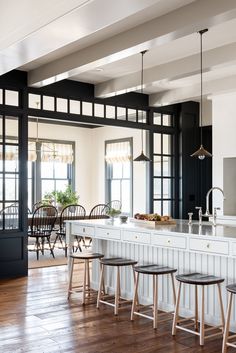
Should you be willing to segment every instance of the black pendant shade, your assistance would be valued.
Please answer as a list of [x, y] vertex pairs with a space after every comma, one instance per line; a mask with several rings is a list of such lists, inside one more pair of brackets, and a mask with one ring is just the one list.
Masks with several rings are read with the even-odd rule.
[[212, 154], [208, 152], [208, 151], [204, 149], [203, 145], [201, 144], [199, 149], [190, 156], [192, 157], [196, 157], [200, 159], [201, 160], [202, 160], [206, 157], [212, 157]]
[[[141, 130], [141, 154], [132, 161], [143, 162], [150, 162], [151, 160], [144, 154], [143, 149], [143, 130]], [[141, 93], [143, 93], [143, 57], [146, 52], [147, 52], [146, 50], [141, 52], [142, 57], [141, 68]], [[142, 114], [143, 116], [143, 112], [142, 110]], [[143, 122], [143, 118], [142, 116], [142, 120]]]
[[200, 69], [201, 87], [200, 108], [200, 125], [201, 123], [200, 130], [200, 148], [195, 152], [191, 155], [191, 157], [195, 157], [200, 159], [201, 160], [205, 159], [205, 157], [212, 157], [212, 154], [205, 149], [204, 150], [202, 139], [202, 106], [203, 86], [203, 82], [202, 78], [203, 74], [202, 55], [203, 50], [202, 49], [202, 35], [208, 31], [208, 29], [205, 29], [198, 32], [200, 35]]
[[143, 152], [143, 150], [140, 155], [134, 159], [134, 161], [141, 162], [150, 162], [151, 161]]

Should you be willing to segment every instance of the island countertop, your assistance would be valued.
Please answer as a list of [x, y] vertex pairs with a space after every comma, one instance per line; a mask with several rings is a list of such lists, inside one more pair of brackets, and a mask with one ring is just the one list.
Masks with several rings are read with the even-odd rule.
[[176, 220], [176, 225], [157, 225], [152, 221], [143, 221], [131, 219], [124, 223], [120, 222], [119, 218], [113, 222], [109, 219], [93, 219], [74, 221], [67, 221], [68, 223], [85, 225], [89, 225], [97, 227], [120, 228], [118, 229], [127, 230], [141, 232], [148, 232], [161, 234], [166, 235], [191, 235], [204, 237], [225, 238], [236, 239], [236, 226], [232, 225], [222, 224], [218, 224], [214, 226], [209, 222], [202, 222], [202, 225], [199, 225], [198, 221], [193, 221], [191, 225], [189, 225], [187, 220]]

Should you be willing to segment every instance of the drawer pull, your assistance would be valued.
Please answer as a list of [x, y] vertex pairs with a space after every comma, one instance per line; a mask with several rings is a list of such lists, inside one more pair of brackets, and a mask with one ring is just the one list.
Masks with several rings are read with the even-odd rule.
[[207, 246], [207, 248], [210, 248], [210, 243], [208, 243]]
[[85, 233], [85, 228], [83, 228], [83, 232]]
[[139, 236], [135, 235], [135, 239], [138, 239], [138, 237]]
[[109, 235], [109, 232], [107, 232], [107, 235]]
[[170, 238], [169, 240], [168, 238], [167, 243], [170, 244], [171, 242]]

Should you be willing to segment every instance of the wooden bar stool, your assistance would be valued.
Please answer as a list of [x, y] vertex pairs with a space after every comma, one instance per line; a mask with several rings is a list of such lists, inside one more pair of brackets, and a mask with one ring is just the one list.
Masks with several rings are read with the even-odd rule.
[[[135, 267], [133, 266], [137, 264], [137, 261], [131, 260], [132, 259], [116, 258], [102, 258], [104, 259], [100, 259], [100, 264], [101, 268], [99, 286], [97, 301], [97, 308], [99, 308], [100, 303], [101, 303], [114, 307], [114, 314], [118, 316], [118, 309], [120, 309], [121, 305], [133, 302], [131, 300], [127, 300], [121, 297], [120, 278], [120, 267], [129, 266]], [[102, 296], [102, 291], [104, 280], [104, 267], [107, 266], [117, 267], [116, 277], [116, 281], [115, 298], [114, 303], [108, 301], [114, 298], [114, 296], [106, 295], [105, 294], [104, 292]]]
[[[74, 253], [70, 256], [72, 260], [69, 276], [68, 295], [68, 300], [70, 297], [71, 293], [77, 293], [82, 292], [82, 304], [85, 304], [86, 300], [90, 300], [94, 299], [96, 293], [97, 296], [97, 291], [94, 291], [90, 286], [90, 280], [89, 261], [91, 260], [104, 258], [104, 255], [97, 253]], [[72, 286], [73, 275], [74, 263], [75, 260], [84, 260], [84, 266], [83, 283], [82, 285]]]
[[[135, 277], [135, 283], [134, 294], [131, 312], [131, 320], [134, 320], [134, 315], [141, 316], [153, 320], [153, 328], [156, 329], [157, 327], [158, 317], [160, 317], [167, 314], [167, 313], [158, 314], [158, 276], [163, 275], [170, 275], [171, 279], [173, 295], [174, 303], [175, 305], [176, 299], [174, 280], [173, 273], [178, 270], [168, 267], [159, 265], [151, 264], [153, 265], [138, 266], [134, 267], [134, 272], [138, 274]], [[144, 313], [150, 309], [151, 305], [140, 306], [137, 302], [138, 291], [139, 279], [140, 274], [153, 275], [153, 317]], [[167, 320], [162, 320], [165, 321]]]
[[226, 286], [226, 288], [228, 292], [228, 304], [226, 318], [224, 333], [223, 340], [222, 353], [226, 353], [227, 351], [227, 346], [236, 348], [236, 342], [230, 342], [228, 341], [236, 338], [236, 334], [230, 335], [229, 334], [230, 320], [232, 307], [233, 295], [236, 294], [236, 284], [234, 284]]
[[[223, 334], [224, 320], [224, 312], [222, 300], [220, 283], [222, 283], [225, 279], [211, 275], [207, 275], [199, 273], [191, 273], [189, 274], [177, 275], [176, 278], [179, 282], [179, 284], [177, 296], [174, 316], [172, 330], [172, 335], [175, 336], [176, 334], [176, 330], [178, 329], [200, 336], [200, 345], [203, 346], [204, 344], [204, 339], [215, 337]], [[222, 323], [222, 325], [218, 326], [212, 326], [205, 329], [204, 312], [204, 303], [205, 305], [204, 296], [204, 292], [205, 286], [214, 285], [216, 284], [218, 288], [219, 301]], [[195, 286], [195, 316], [189, 318], [179, 319], [179, 306], [180, 302], [181, 288], [182, 284], [189, 284]], [[198, 320], [198, 286], [202, 287], [201, 288], [201, 301], [200, 316], [200, 320]], [[205, 336], [205, 332], [209, 332], [218, 328], [222, 331]], [[187, 328], [194, 324], [195, 330]], [[180, 327], [180, 323], [185, 323], [183, 322], [188, 322], [181, 326]], [[199, 325], [200, 327], [200, 333], [199, 330]]]

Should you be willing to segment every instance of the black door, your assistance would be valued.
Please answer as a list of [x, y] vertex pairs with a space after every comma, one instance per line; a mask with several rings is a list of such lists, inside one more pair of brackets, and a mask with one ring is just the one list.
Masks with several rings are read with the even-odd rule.
[[18, 115], [0, 114], [0, 277], [22, 276], [27, 275], [28, 268], [27, 245], [27, 229], [28, 225], [27, 216], [27, 129], [27, 118], [24, 114]]

